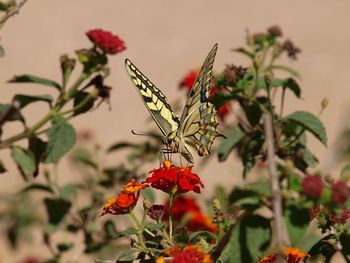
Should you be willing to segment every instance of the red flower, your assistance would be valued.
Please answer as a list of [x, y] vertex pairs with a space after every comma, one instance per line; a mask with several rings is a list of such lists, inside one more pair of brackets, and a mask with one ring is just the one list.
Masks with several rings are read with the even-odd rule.
[[158, 168], [151, 171], [149, 173], [151, 176], [146, 179], [146, 182], [150, 184], [154, 188], [161, 190], [167, 193], [183, 193], [193, 191], [200, 194], [200, 187], [204, 187], [203, 183], [201, 182], [200, 178], [197, 174], [191, 173], [192, 166], [186, 167], [179, 167], [171, 165], [169, 161], [163, 161], [163, 167]]
[[337, 218], [335, 214], [328, 212], [329, 219], [334, 223], [337, 223], [346, 224], [349, 218], [350, 214], [350, 210], [346, 209], [344, 209], [342, 213], [341, 217]]
[[102, 50], [104, 53], [109, 54], [116, 54], [121, 52], [126, 49], [126, 47], [123, 41], [117, 35], [113, 35], [111, 32], [102, 30], [103, 29], [94, 29], [87, 32], [86, 33], [86, 34], [93, 44]]
[[140, 190], [145, 189], [143, 188], [149, 187], [145, 184], [139, 184], [133, 179], [123, 187], [124, 191], [120, 192], [117, 198], [110, 198], [106, 203], [103, 208], [103, 210], [100, 216], [102, 216], [108, 213], [113, 215], [126, 214], [130, 213], [131, 209], [135, 207], [139, 198], [140, 192]]
[[277, 261], [278, 254], [277, 253], [273, 253], [275, 254], [269, 255], [258, 261], [258, 263], [276, 263]]
[[321, 207], [319, 206], [315, 206], [317, 207], [311, 208], [309, 209], [310, 217], [310, 221], [312, 221], [315, 217], [316, 219], [316, 217], [319, 213], [321, 211]]
[[[173, 207], [173, 220], [177, 222], [183, 222], [183, 219], [186, 219], [186, 226], [187, 230], [192, 231], [190, 232], [202, 230], [203, 231], [207, 231], [216, 232], [217, 227], [212, 222], [210, 218], [206, 215], [202, 213], [194, 198], [191, 198], [183, 196], [179, 196], [179, 197], [175, 199]], [[170, 203], [169, 200], [166, 204], [164, 209], [165, 213], [164, 217], [165, 219], [169, 218], [169, 211]]]
[[[221, 121], [224, 121], [227, 115], [229, 114], [230, 110], [230, 103], [232, 102], [228, 102], [228, 103], [222, 105], [217, 108], [218, 114], [219, 117]], [[216, 85], [215, 87], [211, 88], [209, 98], [213, 98], [218, 92], [222, 92], [224, 91], [223, 89], [219, 91], [219, 89]]]
[[286, 249], [285, 254], [285, 258], [287, 263], [298, 263], [306, 257], [310, 257], [310, 255], [301, 251], [297, 248], [290, 247]]
[[322, 180], [319, 176], [315, 176], [309, 175], [305, 177], [302, 182], [302, 188], [305, 195], [312, 198], [318, 198], [321, 196], [323, 189], [323, 184]]
[[196, 79], [199, 73], [199, 70], [197, 69], [190, 71], [183, 79], [180, 83], [179, 88], [184, 88], [188, 90], [189, 91], [191, 90]]
[[164, 205], [153, 205], [148, 209], [147, 213], [150, 217], [151, 218], [155, 220], [161, 219], [163, 216], [165, 211], [164, 210]]
[[349, 198], [350, 192], [349, 194], [349, 189], [344, 181], [337, 181], [337, 182], [332, 184], [331, 188], [332, 192], [332, 201], [337, 204], [344, 204], [347, 200]]
[[189, 263], [187, 262], [196, 263], [212, 263], [213, 261], [210, 255], [203, 252], [203, 251], [200, 247], [192, 245], [187, 245], [185, 248], [177, 247], [168, 250], [164, 252], [164, 256], [159, 257], [156, 261], [156, 263]]

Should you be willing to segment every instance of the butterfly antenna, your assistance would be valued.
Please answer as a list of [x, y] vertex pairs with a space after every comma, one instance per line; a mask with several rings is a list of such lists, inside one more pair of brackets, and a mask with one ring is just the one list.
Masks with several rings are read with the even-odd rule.
[[149, 134], [145, 133], [137, 133], [133, 130], [131, 130], [131, 132], [133, 135], [144, 136], [149, 136]]

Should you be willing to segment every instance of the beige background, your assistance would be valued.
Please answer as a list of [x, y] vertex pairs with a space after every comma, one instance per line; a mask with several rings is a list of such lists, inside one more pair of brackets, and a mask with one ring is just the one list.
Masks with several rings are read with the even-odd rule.
[[[269, 1], [212, 1], [208, 0], [178, 1], [150, 0], [146, 1], [88, 0], [29, 0], [18, 16], [9, 20], [1, 32], [1, 42], [6, 50], [6, 56], [0, 60], [1, 103], [9, 101], [15, 92], [38, 94], [54, 92], [49, 88], [26, 85], [13, 85], [5, 82], [16, 74], [29, 73], [54, 79], [60, 81], [58, 58], [63, 53], [74, 54], [74, 50], [91, 45], [84, 34], [88, 29], [101, 28], [117, 33], [126, 43], [127, 51], [110, 58], [112, 72], [107, 84], [113, 87], [111, 102], [113, 110], [109, 111], [107, 105], [102, 105], [100, 109], [80, 117], [72, 122], [77, 129], [93, 128], [99, 142], [105, 147], [118, 140], [125, 139], [140, 140], [130, 135], [130, 130], [144, 131], [148, 115], [126, 74], [123, 64], [125, 58], [131, 58], [167, 96], [171, 102], [185, 95], [177, 89], [178, 82], [190, 69], [200, 66], [206, 55], [214, 43], [220, 43], [215, 66], [216, 70], [222, 70], [226, 63], [243, 64], [247, 61], [237, 54], [230, 52], [230, 49], [244, 44], [245, 29], [255, 32], [265, 30], [268, 26], [276, 24], [281, 26], [285, 36], [289, 37], [303, 50], [299, 60], [290, 64], [302, 73], [303, 100], [297, 101], [290, 97], [286, 104], [286, 113], [301, 108], [318, 114], [322, 98], [329, 97], [330, 105], [322, 117], [329, 135], [329, 146], [334, 142], [339, 127], [349, 122], [345, 113], [349, 103], [350, 63], [350, 2], [346, 0], [328, 1], [324, 0], [304, 1], [300, 0], [294, 1], [281, 0]], [[241, 165], [231, 161], [219, 166], [213, 160], [200, 173], [208, 190], [214, 184], [221, 182], [240, 182]], [[3, 193], [19, 187], [22, 183], [13, 164], [8, 164], [9, 172], [0, 175], [0, 188]], [[42, 108], [34, 106], [26, 109], [30, 124], [41, 116]], [[313, 139], [313, 148], [324, 162], [328, 160], [326, 149]], [[4, 138], [16, 131], [19, 126], [11, 124], [7, 126]], [[113, 156], [106, 162], [113, 163], [120, 163], [120, 156]], [[67, 177], [73, 177], [69, 170], [62, 168]], [[1, 262], [11, 262], [3, 256]], [[0, 157], [5, 158], [8, 153], [1, 153]]]

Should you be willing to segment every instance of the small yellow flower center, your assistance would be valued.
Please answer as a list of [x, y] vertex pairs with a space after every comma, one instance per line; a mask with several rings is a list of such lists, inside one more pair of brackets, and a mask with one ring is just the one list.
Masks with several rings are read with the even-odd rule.
[[163, 160], [163, 167], [168, 168], [172, 167], [171, 166], [171, 162], [169, 160], [165, 160], [164, 162]]

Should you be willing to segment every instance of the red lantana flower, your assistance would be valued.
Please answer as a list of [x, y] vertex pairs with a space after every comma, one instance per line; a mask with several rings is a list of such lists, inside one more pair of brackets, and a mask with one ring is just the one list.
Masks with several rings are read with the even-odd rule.
[[321, 178], [322, 177], [309, 175], [305, 177], [302, 182], [302, 188], [305, 195], [312, 198], [320, 198], [323, 190], [323, 183]]
[[277, 261], [278, 254], [277, 253], [273, 253], [275, 254], [269, 255], [258, 261], [258, 263], [276, 263]]
[[185, 76], [181, 81], [179, 85], [179, 88], [186, 89], [188, 90], [188, 93], [192, 88], [194, 83], [199, 73], [199, 69], [194, 69], [196, 70], [192, 70], [188, 73]]
[[[307, 257], [310, 257], [310, 255], [301, 251], [300, 250], [299, 248], [289, 247], [284, 252], [284, 258], [286, 263], [298, 263], [302, 260]], [[274, 254], [267, 256], [257, 262], [259, 263], [277, 263], [278, 259], [278, 255], [279, 254], [275, 253]]]
[[139, 198], [140, 192], [140, 190], [145, 189], [143, 188], [149, 187], [145, 184], [139, 184], [134, 180], [136, 179], [133, 179], [123, 187], [124, 191], [120, 192], [117, 198], [110, 198], [106, 203], [103, 208], [103, 210], [100, 216], [102, 216], [108, 213], [113, 215], [126, 214], [130, 213], [131, 209], [135, 207]]
[[200, 177], [196, 174], [192, 173], [192, 166], [186, 167], [180, 167], [172, 165], [169, 161], [164, 161], [163, 166], [157, 169], [151, 170], [149, 173], [151, 176], [146, 179], [146, 183], [149, 183], [152, 187], [163, 191], [170, 194], [182, 193], [193, 191], [200, 194], [200, 187], [204, 187], [203, 183], [201, 182]]
[[102, 50], [104, 53], [113, 55], [121, 52], [126, 49], [126, 47], [123, 41], [117, 35], [113, 35], [111, 32], [102, 30], [103, 29], [94, 29], [87, 32], [86, 33], [86, 34], [93, 44]]
[[[196, 202], [194, 198], [191, 198], [183, 196], [179, 196], [179, 197], [175, 199], [173, 207], [173, 220], [176, 222], [183, 222], [183, 219], [186, 219], [186, 229], [192, 232], [195, 231], [209, 231], [215, 233], [217, 229], [216, 224], [213, 224], [211, 219], [206, 215], [202, 213], [200, 208]], [[165, 211], [164, 217], [165, 219], [169, 218], [169, 214], [170, 202], [168, 201], [165, 205], [164, 211]]]
[[[221, 121], [224, 121], [228, 114], [229, 114], [230, 110], [230, 106], [231, 102], [229, 102], [227, 103], [222, 105], [217, 108], [218, 114], [219, 117]], [[218, 92], [224, 92], [224, 90], [219, 91], [219, 89], [216, 85], [215, 87], [211, 88], [209, 98], [213, 98]]]
[[177, 247], [168, 250], [164, 252], [164, 256], [159, 257], [156, 261], [156, 263], [189, 263], [187, 262], [196, 263], [212, 263], [213, 261], [210, 255], [203, 252], [203, 251], [200, 247], [193, 245], [187, 245], [185, 248]]
[[348, 199], [350, 194], [349, 189], [345, 182], [341, 181], [336, 181], [338, 182], [333, 183], [331, 187], [332, 193], [332, 201], [337, 204], [344, 204], [347, 200]]

